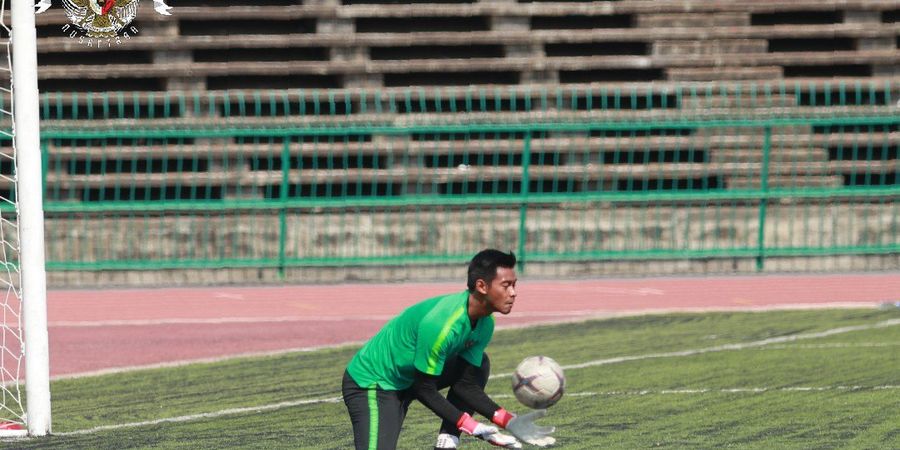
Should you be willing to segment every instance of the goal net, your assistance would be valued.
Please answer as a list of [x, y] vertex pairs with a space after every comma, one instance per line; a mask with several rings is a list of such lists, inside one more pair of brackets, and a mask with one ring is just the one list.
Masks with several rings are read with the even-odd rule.
[[33, 0], [0, 0], [2, 4], [2, 41], [6, 50], [6, 56], [1, 63], [3, 76], [0, 85], [0, 213], [0, 319], [0, 390], [0, 437], [30, 435], [38, 436], [50, 433], [50, 411], [48, 341], [46, 318], [46, 278], [44, 266], [43, 217], [43, 197], [38, 109], [36, 38]]

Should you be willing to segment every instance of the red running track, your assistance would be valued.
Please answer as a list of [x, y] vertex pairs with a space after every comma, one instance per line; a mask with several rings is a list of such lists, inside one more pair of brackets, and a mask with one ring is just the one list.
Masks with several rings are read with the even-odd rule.
[[[67, 377], [147, 366], [223, 358], [241, 354], [273, 352], [362, 341], [374, 334], [387, 320], [408, 305], [432, 296], [464, 289], [464, 283], [414, 284], [369, 284], [318, 286], [178, 288], [101, 290], [58, 290], [47, 293], [52, 377]], [[619, 279], [567, 281], [545, 281], [519, 280], [517, 301], [510, 315], [497, 317], [498, 327], [577, 320], [595, 317], [669, 311], [732, 310], [827, 307], [871, 307], [887, 301], [900, 301], [900, 273], [878, 274]]]

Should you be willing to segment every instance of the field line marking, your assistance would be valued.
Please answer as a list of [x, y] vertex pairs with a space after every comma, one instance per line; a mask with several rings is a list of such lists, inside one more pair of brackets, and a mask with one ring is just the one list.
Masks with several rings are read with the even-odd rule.
[[323, 350], [336, 349], [356, 345], [361, 346], [365, 341], [349, 341], [343, 343], [306, 347], [299, 347], [266, 351], [249, 352], [202, 358], [197, 358], [164, 362], [152, 364], [108, 368], [89, 372], [82, 372], [52, 376], [51, 381], [65, 380], [101, 376], [145, 370], [151, 370], [165, 368], [175, 368], [195, 364], [207, 364], [232, 361], [243, 358], [256, 358], [280, 356], [295, 353], [305, 353]]
[[[562, 366], [563, 370], [577, 369], [642, 360], [663, 358], [693, 356], [706, 353], [739, 350], [789, 342], [826, 337], [857, 331], [863, 331], [900, 325], [900, 319], [891, 319], [877, 323], [842, 327], [819, 332], [782, 336], [742, 343], [738, 343], [688, 350], [609, 358], [590, 361], [584, 363], [567, 365]], [[511, 372], [490, 375], [490, 379], [513, 376]]]
[[358, 315], [356, 316], [293, 316], [271, 317], [234, 317], [212, 318], [179, 318], [157, 319], [131, 319], [88, 321], [52, 321], [48, 323], [48, 328], [86, 328], [109, 327], [152, 326], [179, 325], [209, 325], [271, 323], [310, 322], [384, 321], [390, 320], [394, 316], [384, 315]]
[[[579, 364], [563, 366], [564, 369], [574, 369], [656, 358], [690, 356], [712, 352], [739, 350], [772, 344], [819, 338], [856, 331], [862, 331], [900, 325], [900, 319], [892, 319], [872, 324], [868, 324], [835, 328], [820, 332], [783, 336], [744, 343], [730, 344], [705, 348], [673, 352], [620, 357], [591, 361]], [[234, 408], [212, 412], [158, 419], [147, 421], [108, 425], [69, 432], [53, 433], [59, 436], [80, 435], [124, 428], [130, 428], [156, 425], [164, 423], [176, 423], [237, 414], [267, 411], [296, 406], [325, 403], [334, 403], [342, 400], [340, 396], [316, 399], [308, 399], [282, 402], [252, 407]], [[891, 385], [871, 388], [874, 389], [895, 389], [900, 387]], [[512, 373], [490, 375], [490, 378], [509, 377]], [[804, 388], [781, 388], [778, 390], [800, 390]], [[649, 394], [654, 391], [635, 391]], [[668, 393], [684, 393], [677, 390]]]
[[[539, 325], [551, 325], [560, 323], [579, 322], [601, 318], [622, 317], [653, 314], [758, 311], [877, 307], [883, 302], [829, 302], [813, 304], [794, 304], [750, 306], [661, 308], [620, 311], [600, 311], [593, 309], [554, 311], [517, 311], [514, 318], [547, 318], [552, 320], [519, 324], [502, 324], [497, 328], [518, 328]], [[214, 325], [303, 322], [344, 322], [377, 321], [386, 322], [396, 316], [392, 314], [364, 314], [353, 315], [255, 316], [214, 317], [139, 319], [77, 320], [57, 320], [48, 322], [49, 328], [82, 328], [179, 325]]]
[[[594, 392], [568, 392], [564, 395], [571, 397], [630, 396], [665, 395], [688, 395], [718, 393], [726, 394], [739, 393], [749, 393], [754, 394], [772, 392], [811, 392], [836, 391], [895, 390], [900, 389], [900, 385], [862, 386], [853, 386], [789, 387], [772, 388], [762, 387], [728, 388], [713, 389], [709, 388], [620, 391]], [[263, 412], [298, 406], [326, 403], [338, 403], [343, 399], [339, 396], [326, 398], [289, 401], [255, 407], [232, 408], [209, 413], [204, 413], [138, 422], [98, 426], [93, 428], [68, 432], [52, 433], [57, 436], [71, 436], [91, 434], [99, 432], [127, 428], [132, 428], [157, 425], [167, 423], [179, 423], [202, 419], [215, 418], [230, 415]], [[513, 394], [497, 394], [490, 397], [499, 399], [513, 398]]]
[[828, 349], [851, 348], [878, 348], [900, 346], [900, 342], [862, 342], [856, 343], [834, 342], [836, 343], [812, 344], [788, 345], [774, 345], [761, 348], [759, 350], [778, 350], [789, 349], [793, 350], [798, 349]]
[[[82, 372], [52, 376], [50, 381], [67, 380], [101, 376], [147, 370], [182, 367], [193, 364], [204, 364], [224, 362], [242, 358], [254, 358], [280, 356], [293, 353], [310, 352], [322, 350], [335, 349], [351, 346], [362, 346], [366, 341], [349, 341], [345, 343], [306, 347], [300, 347], [266, 351], [250, 352], [204, 358], [187, 359], [151, 364], [110, 368], [87, 372]], [[865, 343], [840, 343], [812, 344], [791, 346], [783, 345], [774, 345], [763, 348], [761, 350], [796, 349], [864, 348], [869, 347], [874, 348], [900, 346], [900, 343], [863, 342]]]
[[99, 426], [92, 428], [68, 432], [52, 433], [57, 436], [65, 436], [80, 435], [125, 428], [130, 428], [156, 425], [166, 423], [176, 423], [185, 422], [202, 419], [215, 418], [223, 416], [250, 413], [263, 412], [304, 405], [324, 403], [335, 403], [339, 402], [343, 399], [339, 396], [334, 397], [315, 399], [308, 399], [282, 402], [271, 404], [252, 407], [233, 408], [207, 413], [203, 413], [137, 422]]
[[[814, 392], [837, 391], [867, 391], [896, 390], [900, 389], [900, 385], [861, 386], [857, 385], [850, 386], [839, 385], [835, 386], [803, 386], [770, 388], [766, 387], [720, 388], [669, 389], [617, 391], [595, 392], [591, 391], [579, 392], [565, 392], [564, 397], [622, 396], [670, 395], [718, 394], [746, 393], [753, 394], [772, 392]], [[511, 394], [497, 394], [490, 397], [502, 399], [515, 397]]]
[[[176, 367], [198, 363], [209, 363], [225, 361], [232, 359], [249, 357], [272, 356], [303, 351], [310, 351], [356, 345], [362, 345], [366, 341], [347, 341], [339, 343], [271, 350], [252, 351], [232, 354], [178, 360], [136, 365], [104, 368], [85, 372], [66, 373], [52, 376], [50, 381], [99, 376], [143, 370]], [[335, 322], [364, 320], [369, 321], [388, 320], [389, 316], [365, 315], [366, 316], [330, 317], [317, 317], [249, 318], [197, 319], [182, 319], [107, 321], [59, 321], [48, 323], [50, 327], [74, 328], [111, 326], [208, 324], [213, 325], [243, 323], [252, 323], [301, 322], [306, 320]], [[541, 326], [571, 323], [580, 323], [591, 320], [640, 315], [686, 312], [708, 312], [725, 311], [719, 308], [669, 309], [611, 312], [599, 313], [587, 310], [574, 312], [582, 315], [575, 317], [568, 317], [569, 312], [556, 314], [552, 313], [525, 313], [534, 317], [554, 317], [555, 319], [523, 323], [498, 325], [497, 330], [520, 329]], [[806, 305], [799, 309], [808, 309], [838, 307], [860, 307], [861, 303], [845, 304], [828, 303], [830, 304]], [[763, 311], [777, 309], [772, 307], [730, 308], [726, 311]], [[798, 309], [795, 305], [785, 309]]]

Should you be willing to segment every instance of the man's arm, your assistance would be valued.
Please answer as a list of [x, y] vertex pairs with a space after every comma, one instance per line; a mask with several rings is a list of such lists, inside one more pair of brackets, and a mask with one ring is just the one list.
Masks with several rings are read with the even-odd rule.
[[[485, 440], [496, 446], [511, 448], [521, 448], [521, 444], [513, 437], [500, 433], [496, 427], [482, 424], [474, 419], [468, 414], [458, 409], [439, 393], [437, 386], [438, 377], [426, 374], [417, 370], [412, 389], [413, 394], [417, 399], [441, 418], [456, 424], [457, 428], [469, 434]], [[481, 390], [476, 384], [476, 389]]]
[[477, 412], [485, 417], [491, 418], [493, 423], [509, 431], [518, 439], [540, 447], [551, 445], [555, 443], [555, 438], [549, 435], [555, 431], [554, 427], [546, 427], [535, 424], [534, 421], [546, 415], [546, 410], [539, 410], [519, 416], [509, 412], [495, 403], [484, 391], [479, 382], [479, 369], [461, 357], [464, 365], [459, 381], [453, 385], [454, 392], [459, 396]]
[[438, 377], [426, 374], [417, 370], [412, 388], [412, 393], [418, 400], [442, 419], [456, 423], [460, 420], [463, 412], [458, 409], [439, 393], [437, 386], [437, 381]]
[[487, 418], [493, 418], [497, 412], [502, 409], [499, 405], [492, 400], [485, 392], [481, 384], [484, 380], [480, 378], [487, 375], [481, 373], [481, 369], [473, 365], [464, 358], [458, 358], [462, 365], [461, 374], [459, 379], [453, 386], [454, 392], [478, 413]]

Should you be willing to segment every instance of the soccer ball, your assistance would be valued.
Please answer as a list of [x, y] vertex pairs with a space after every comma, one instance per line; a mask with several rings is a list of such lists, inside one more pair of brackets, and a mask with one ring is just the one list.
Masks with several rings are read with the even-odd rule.
[[544, 356], [532, 356], [524, 359], [517, 367], [512, 377], [512, 389], [517, 400], [524, 405], [533, 409], [545, 409], [555, 404], [562, 398], [565, 388], [565, 377], [559, 364], [551, 358]]

